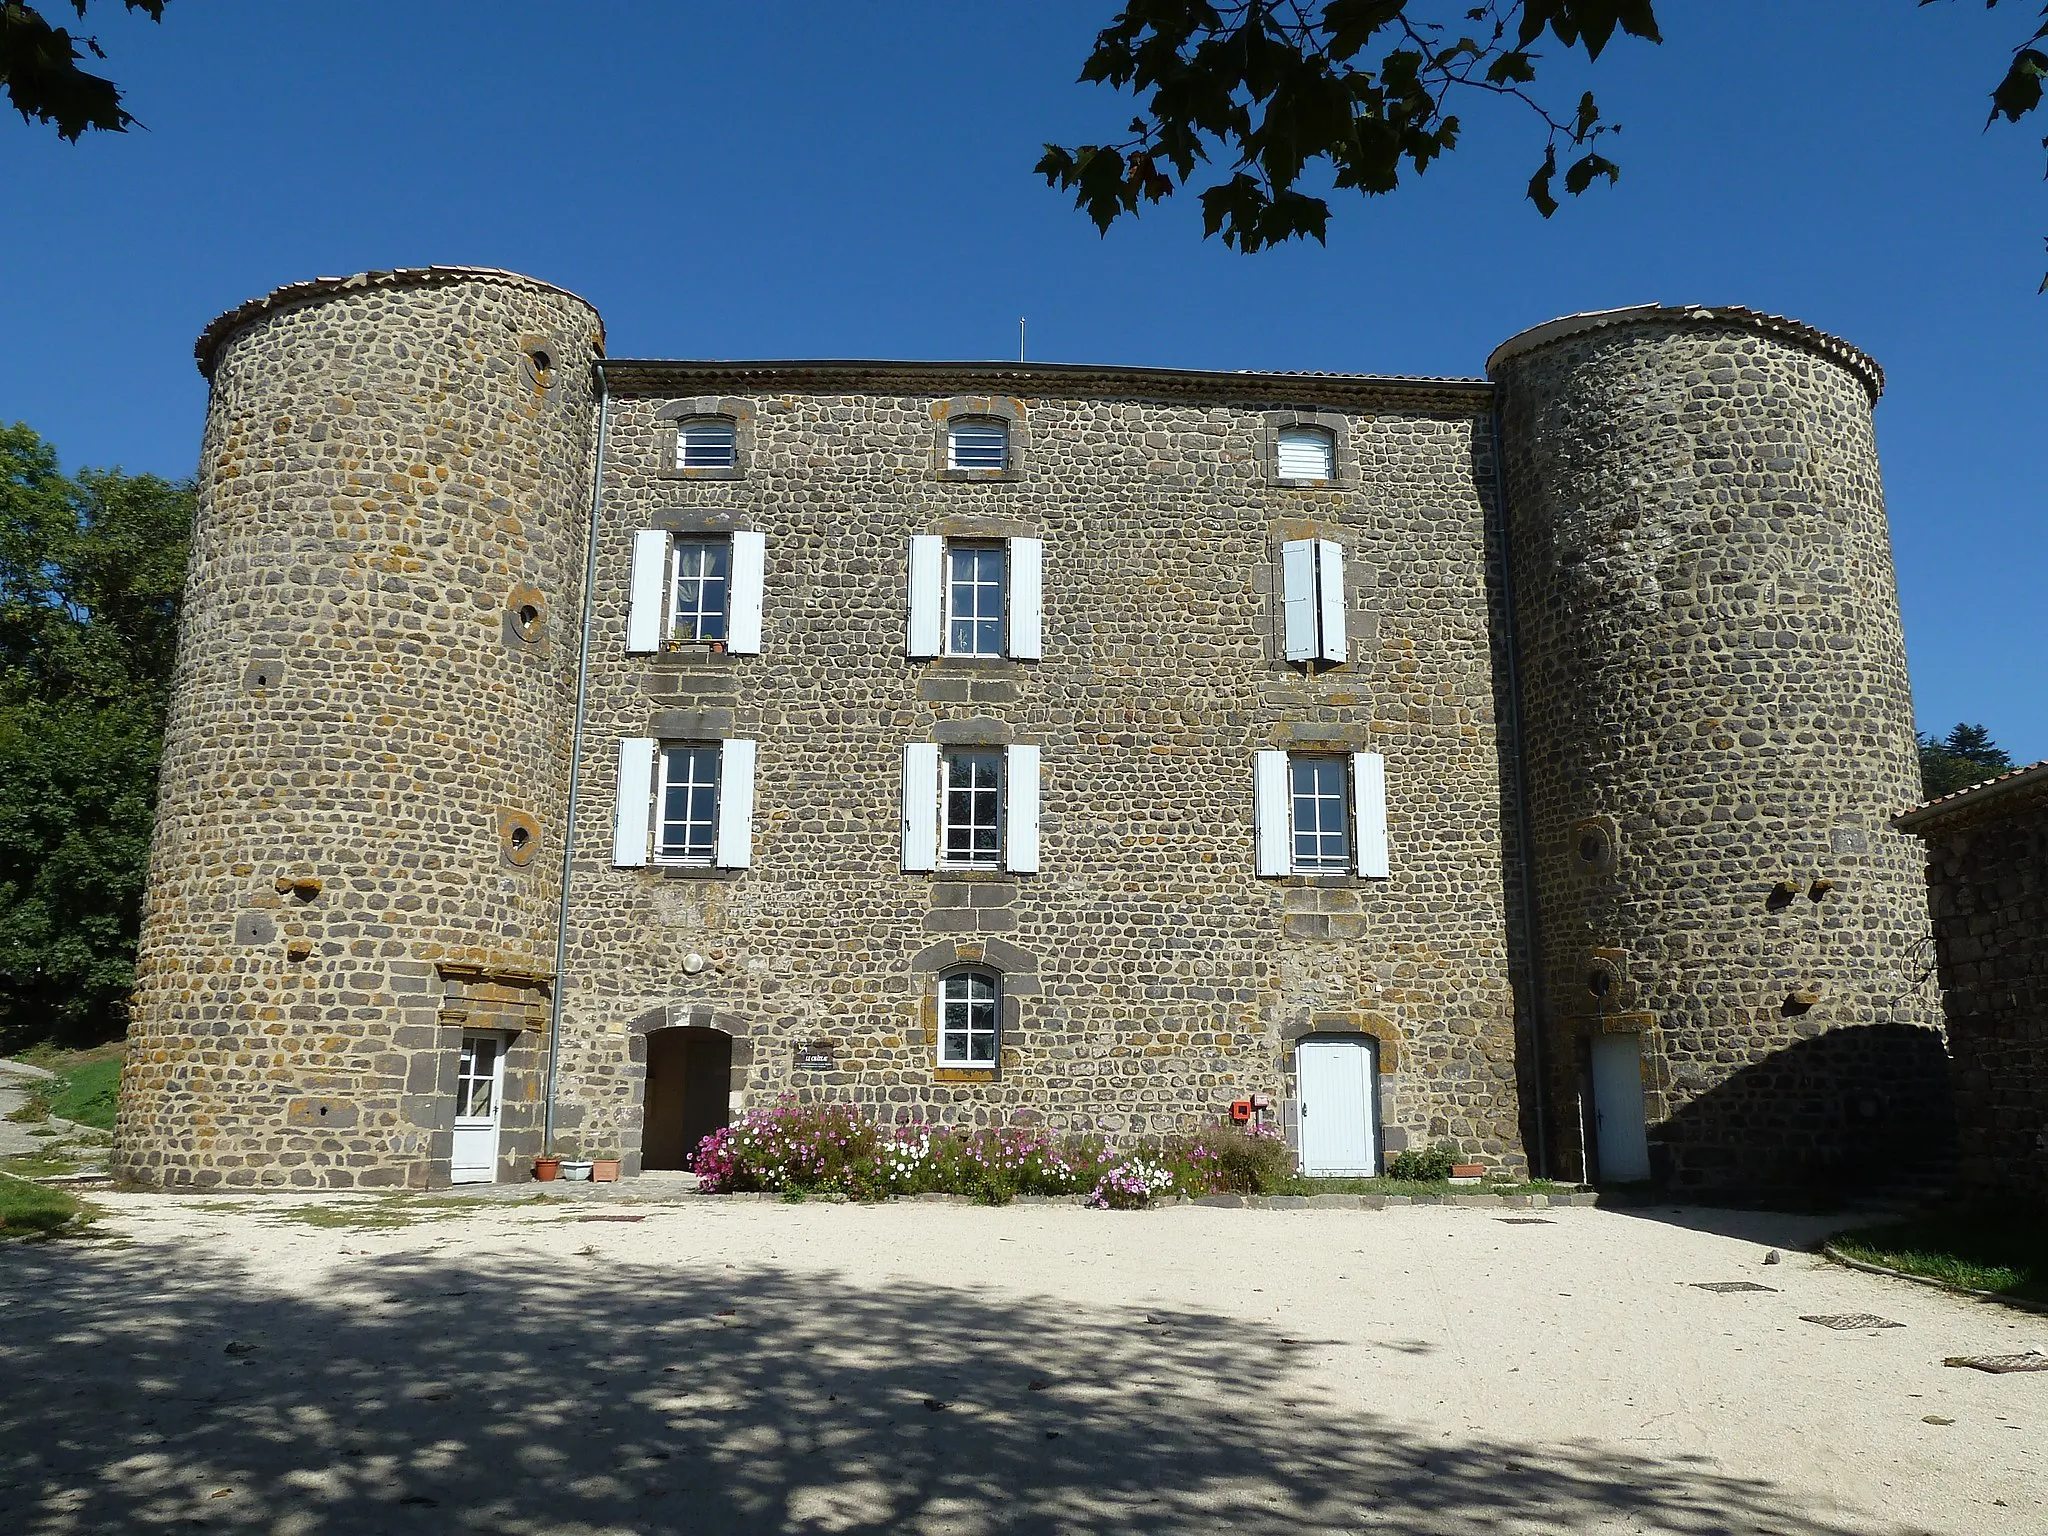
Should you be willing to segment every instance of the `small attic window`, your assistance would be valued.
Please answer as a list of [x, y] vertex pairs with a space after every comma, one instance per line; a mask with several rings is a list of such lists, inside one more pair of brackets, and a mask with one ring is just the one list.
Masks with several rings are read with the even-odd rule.
[[678, 426], [677, 467], [684, 470], [729, 470], [736, 467], [737, 455], [736, 423], [729, 417], [702, 417], [684, 421]]
[[951, 423], [948, 433], [948, 468], [954, 470], [1002, 472], [1008, 468], [1009, 435], [1007, 424], [997, 420], [975, 419]]
[[1332, 433], [1322, 427], [1282, 427], [1277, 436], [1277, 477], [1284, 481], [1328, 481], [1334, 478], [1334, 438]]

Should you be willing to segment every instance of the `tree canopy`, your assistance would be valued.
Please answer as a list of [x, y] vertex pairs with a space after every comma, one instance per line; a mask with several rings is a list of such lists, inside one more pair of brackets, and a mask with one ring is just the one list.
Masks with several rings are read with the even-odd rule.
[[1939, 740], [1924, 732], [1917, 735], [1924, 798], [1933, 799], [1968, 787], [2006, 772], [2015, 766], [2009, 753], [1995, 744], [1985, 726], [1960, 722]]
[[[137, 121], [122, 104], [121, 92], [113, 81], [80, 67], [86, 56], [102, 60], [107, 57], [94, 37], [76, 35], [48, 21], [37, 8], [16, 0], [0, 0], [0, 83], [26, 122], [52, 124], [60, 137], [75, 142], [88, 130], [124, 132]], [[126, 9], [160, 22], [166, 0], [121, 0]], [[63, 0], [81, 21], [86, 18], [89, 0]]]
[[[1589, 90], [1574, 103], [1549, 100], [1538, 88], [1551, 65], [1544, 44], [1597, 63], [1617, 38], [1661, 44], [1654, 0], [1330, 0], [1319, 7], [1310, 0], [1130, 0], [1097, 37], [1079, 78], [1130, 93], [1140, 104], [1127, 138], [1113, 144], [1047, 145], [1036, 169], [1102, 229], [1199, 181], [1205, 232], [1246, 253], [1305, 236], [1324, 239], [1331, 211], [1328, 199], [1303, 188], [1304, 177], [1324, 173], [1335, 189], [1383, 196], [1457, 146], [1463, 131], [1459, 104], [1489, 99], [1513, 102], [1531, 117], [1543, 144], [1525, 194], [1546, 219], [1558, 210], [1557, 185], [1574, 197], [1621, 174], [1608, 149], [1620, 125], [1607, 119]], [[2039, 24], [2016, 48], [1990, 99], [1990, 122], [2019, 120], [2039, 107], [2048, 70], [2048, 2]]]
[[55, 451], [24, 424], [0, 428], [0, 1049], [50, 1037], [81, 1043], [120, 1035], [130, 988], [193, 504], [192, 487], [112, 470], [60, 474]]

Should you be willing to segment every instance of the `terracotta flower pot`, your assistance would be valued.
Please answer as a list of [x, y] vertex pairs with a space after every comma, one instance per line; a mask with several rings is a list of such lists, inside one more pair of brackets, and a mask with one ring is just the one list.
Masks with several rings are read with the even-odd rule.
[[622, 1159], [597, 1158], [592, 1160], [592, 1182], [616, 1182], [621, 1176]]
[[561, 1161], [559, 1157], [543, 1155], [535, 1158], [533, 1166], [533, 1174], [536, 1181], [549, 1182], [559, 1179]]
[[1470, 1163], [1453, 1164], [1451, 1176], [1455, 1178], [1479, 1178], [1484, 1176], [1486, 1170], [1484, 1164]]

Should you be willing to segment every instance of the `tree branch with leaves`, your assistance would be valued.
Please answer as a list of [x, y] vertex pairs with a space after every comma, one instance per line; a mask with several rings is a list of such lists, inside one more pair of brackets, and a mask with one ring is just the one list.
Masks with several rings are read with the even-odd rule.
[[[122, 105], [122, 94], [113, 81], [81, 68], [85, 56], [104, 61], [106, 55], [95, 37], [78, 37], [48, 21], [37, 8], [14, 0], [0, 0], [0, 85], [26, 122], [52, 124], [60, 137], [76, 143], [86, 131], [124, 132], [138, 121]], [[160, 22], [166, 0], [123, 0], [126, 9]], [[81, 22], [87, 16], [88, 0], [67, 0]]]
[[[1130, 93], [1141, 105], [1125, 139], [1112, 143], [1046, 146], [1036, 169], [1053, 187], [1069, 192], [1100, 230], [1199, 182], [1205, 232], [1246, 253], [1302, 237], [1326, 238], [1330, 201], [1301, 186], [1312, 167], [1324, 167], [1333, 188], [1383, 196], [1459, 145], [1461, 103], [1500, 100], [1524, 108], [1542, 137], [1541, 154], [1525, 194], [1546, 219], [1559, 210], [1558, 183], [1570, 197], [1619, 178], [1620, 167], [1603, 149], [1621, 126], [1607, 119], [1590, 91], [1568, 108], [1539, 92], [1539, 76], [1571, 53], [1598, 63], [1618, 36], [1662, 43], [1653, 0], [1333, 0], [1318, 7], [1310, 0], [1132, 0], [1096, 38], [1079, 79]], [[2017, 48], [1993, 95], [1990, 120], [2018, 121], [2039, 107], [2048, 70], [2048, 3], [2040, 25]]]

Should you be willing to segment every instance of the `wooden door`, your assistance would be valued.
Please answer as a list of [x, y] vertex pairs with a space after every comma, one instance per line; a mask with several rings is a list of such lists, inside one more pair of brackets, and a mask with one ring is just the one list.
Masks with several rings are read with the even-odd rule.
[[1603, 1183], [1637, 1182], [1650, 1178], [1641, 1059], [1641, 1036], [1635, 1033], [1605, 1032], [1591, 1036], [1591, 1052], [1598, 1178]]
[[1304, 1040], [1297, 1049], [1299, 1140], [1302, 1171], [1309, 1175], [1367, 1177], [1378, 1173], [1375, 1052], [1370, 1040]]

